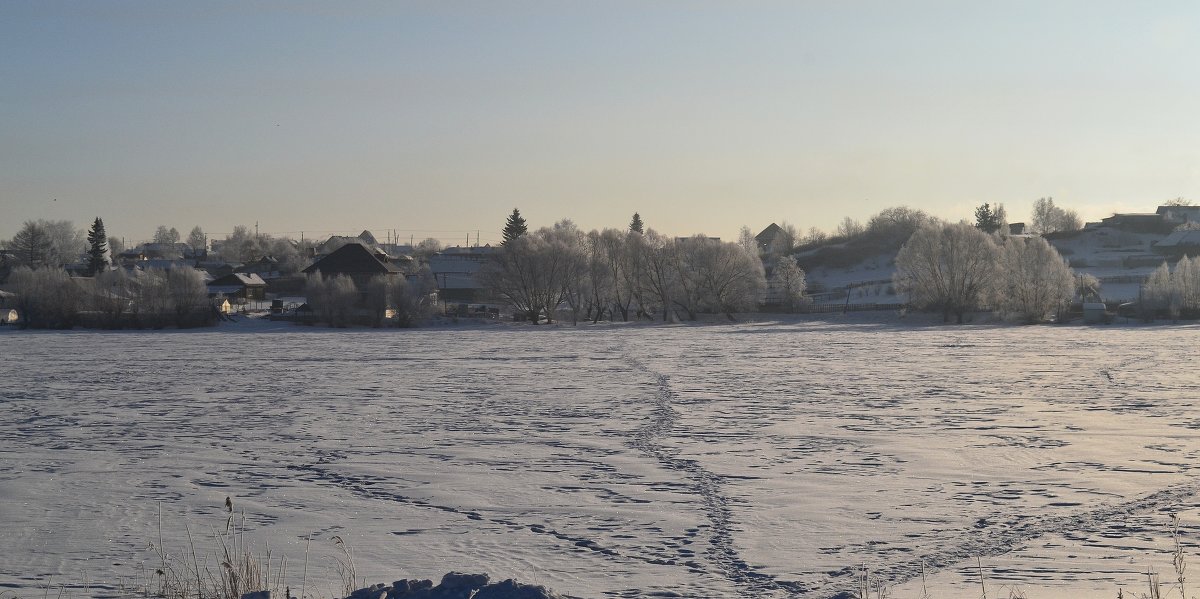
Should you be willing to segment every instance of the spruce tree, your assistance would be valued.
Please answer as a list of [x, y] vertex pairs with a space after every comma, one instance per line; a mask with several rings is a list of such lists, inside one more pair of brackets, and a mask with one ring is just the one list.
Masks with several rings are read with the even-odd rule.
[[644, 234], [644, 225], [639, 213], [635, 212], [630, 223], [629, 228], [630, 232], [635, 232], [640, 234]]
[[508, 218], [503, 231], [503, 240], [501, 245], [506, 245], [510, 242], [523, 235], [527, 232], [526, 220], [521, 216], [518, 209], [515, 207], [512, 213]]
[[87, 272], [87, 276], [94, 276], [105, 269], [109, 264], [109, 260], [107, 256], [107, 239], [104, 226], [102, 220], [97, 217], [88, 233], [87, 238], [89, 245], [87, 252], [89, 257], [88, 261]]
[[976, 208], [975, 214], [976, 218], [976, 228], [990, 234], [994, 233], [1000, 230], [1005, 216], [1003, 210], [1003, 206], [998, 206], [994, 211], [987, 202]]

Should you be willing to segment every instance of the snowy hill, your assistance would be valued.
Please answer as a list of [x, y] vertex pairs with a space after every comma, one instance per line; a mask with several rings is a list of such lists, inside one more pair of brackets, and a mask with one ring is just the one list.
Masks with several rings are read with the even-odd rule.
[[[1130, 232], [1110, 227], [1096, 228], [1049, 235], [1047, 239], [1069, 263], [1076, 274], [1090, 274], [1101, 281], [1101, 294], [1107, 301], [1131, 301], [1137, 299], [1141, 282], [1168, 257], [1155, 251], [1155, 246], [1166, 238], [1168, 234]], [[895, 294], [890, 282], [895, 272], [894, 260], [899, 248], [891, 249], [872, 248], [863, 244], [843, 242], [810, 249], [794, 254], [799, 263], [805, 267], [809, 289], [817, 303], [845, 301], [845, 289], [851, 287], [850, 302], [903, 302], [904, 298]]]

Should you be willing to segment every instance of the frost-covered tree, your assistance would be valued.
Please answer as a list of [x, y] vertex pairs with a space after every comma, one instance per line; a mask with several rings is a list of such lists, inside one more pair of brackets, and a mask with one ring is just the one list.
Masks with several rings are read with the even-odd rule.
[[137, 326], [157, 329], [172, 325], [181, 328], [204, 326], [212, 323], [211, 309], [208, 302], [206, 286], [202, 274], [191, 267], [177, 267], [169, 270], [147, 269], [131, 284], [132, 296], [132, 316]]
[[808, 246], [814, 246], [825, 242], [828, 238], [828, 234], [824, 231], [816, 227], [810, 227], [807, 233], [802, 240], [802, 244]]
[[125, 325], [125, 316], [131, 312], [131, 302], [133, 298], [133, 283], [128, 273], [122, 268], [100, 271], [93, 279], [90, 293], [86, 303], [87, 307], [96, 317], [96, 324], [103, 328], [120, 328]]
[[783, 221], [779, 226], [779, 231], [772, 239], [767, 249], [768, 258], [765, 259], [772, 263], [780, 257], [788, 254], [792, 252], [799, 238], [796, 226], [786, 221]]
[[866, 229], [859, 221], [847, 216], [839, 224], [837, 228], [836, 235], [841, 238], [846, 239], [851, 239], [862, 235]]
[[747, 226], [743, 225], [740, 229], [737, 243], [746, 251], [754, 255], [759, 255], [759, 249], [757, 241], [752, 229]]
[[378, 328], [387, 325], [389, 313], [393, 314], [403, 295], [407, 293], [407, 286], [403, 277], [391, 275], [379, 275], [369, 280], [366, 296], [365, 306], [370, 316], [371, 326]]
[[420, 264], [428, 264], [432, 256], [443, 250], [444, 246], [440, 240], [433, 238], [426, 238], [415, 245], [414, 249], [414, 256]]
[[571, 260], [551, 238], [550, 229], [544, 229], [534, 234], [524, 234], [507, 241], [500, 252], [481, 268], [476, 277], [486, 288], [505, 300], [516, 310], [522, 313], [535, 325], [543, 314], [549, 319], [553, 317], [553, 312], [564, 301], [566, 280]]
[[674, 309], [679, 305], [680, 285], [677, 279], [676, 248], [673, 240], [649, 228], [638, 244], [630, 244], [631, 260], [636, 262], [637, 266], [640, 307], [649, 315], [661, 310], [661, 316], [664, 321], [678, 321], [678, 316]]
[[588, 302], [590, 312], [588, 316], [594, 323], [604, 319], [606, 314], [613, 314], [619, 302], [620, 292], [614, 270], [610, 269], [608, 249], [605, 242], [605, 234], [612, 230], [617, 240], [623, 240], [623, 235], [618, 231], [610, 229], [603, 232], [592, 230], [584, 237], [583, 246], [586, 268], [585, 275], [587, 279], [586, 285], [590, 295]]
[[207, 294], [207, 287], [203, 276], [200, 272], [189, 266], [173, 268], [166, 272], [166, 289], [170, 296], [170, 316], [175, 327], [182, 328], [207, 325], [211, 323], [211, 314]]
[[315, 272], [307, 276], [305, 288], [306, 300], [316, 313], [320, 321], [335, 327], [345, 327], [350, 324], [360, 296], [357, 288], [352, 279], [344, 275], [327, 278], [323, 277], [320, 272]]
[[900, 250], [895, 260], [897, 269], [894, 278], [897, 289], [908, 294], [909, 302], [913, 306], [941, 311], [944, 319], [948, 321], [951, 314], [955, 315], [958, 323], [962, 324], [964, 314], [968, 311], [978, 309], [988, 289], [994, 269], [996, 247], [992, 237], [965, 223], [939, 225], [929, 224], [918, 229]]
[[178, 230], [173, 227], [169, 228], [164, 225], [159, 225], [156, 229], [153, 238], [153, 243], [167, 245], [178, 243], [180, 239], [180, 234]]
[[1173, 318], [1178, 316], [1181, 301], [1180, 294], [1172, 283], [1170, 270], [1167, 263], [1163, 262], [1147, 279], [1142, 289], [1142, 301], [1147, 312], [1147, 316], [1151, 316], [1156, 312], [1165, 311]]
[[48, 260], [48, 265], [55, 266], [63, 266], [78, 261], [84, 254], [87, 247], [85, 231], [75, 227], [71, 221], [63, 220], [39, 220], [51, 241], [51, 248]]
[[102, 220], [97, 216], [87, 235], [87, 239], [89, 246], [88, 251], [87, 276], [94, 276], [108, 267], [110, 263], [105, 230]]
[[71, 328], [77, 321], [82, 295], [80, 288], [65, 271], [57, 268], [44, 267], [35, 270], [25, 266], [14, 269], [9, 278], [8, 284], [16, 296], [16, 306], [22, 320], [22, 328]]
[[1080, 229], [1083, 225], [1082, 221], [1074, 210], [1067, 210], [1055, 205], [1053, 198], [1045, 197], [1035, 201], [1031, 217], [1030, 230], [1033, 234], [1044, 235], [1061, 231], [1072, 231]]
[[997, 252], [997, 265], [992, 292], [994, 307], [1008, 317], [1028, 323], [1041, 322], [1049, 314], [1070, 300], [1074, 293], [1074, 277], [1065, 260], [1043, 237], [1026, 238], [1008, 237]]
[[935, 223], [935, 219], [922, 211], [904, 206], [886, 208], [870, 218], [864, 232], [881, 244], [893, 247], [900, 245], [910, 238], [921, 227]]
[[1172, 271], [1166, 262], [1159, 266], [1148, 278], [1142, 289], [1142, 297], [1148, 316], [1158, 312], [1164, 312], [1173, 319], [1183, 316], [1194, 317], [1200, 314], [1200, 259], [1193, 260], [1186, 256], [1181, 258]]
[[121, 238], [114, 236], [109, 236], [107, 246], [108, 244], [109, 254], [115, 264], [120, 254], [124, 252], [125, 250], [124, 244]]
[[1075, 292], [1082, 302], [1096, 301], [1100, 301], [1100, 294], [1101, 284], [1098, 278], [1093, 275], [1086, 273], [1081, 274], [1077, 274], [1075, 278], [1076, 290]]
[[777, 262], [772, 273], [771, 286], [779, 294], [782, 305], [790, 312], [803, 300], [806, 287], [806, 273], [799, 267], [795, 258], [788, 255]]
[[256, 247], [255, 242], [255, 237], [248, 226], [238, 225], [226, 238], [221, 247], [220, 253], [223, 259], [229, 262], [242, 262], [251, 259]]
[[[734, 313], [748, 311], [757, 307], [759, 297], [766, 285], [762, 263], [754, 253], [747, 252], [737, 244], [706, 239], [700, 246], [699, 260], [693, 263], [697, 269], [688, 278], [696, 282], [699, 309], [707, 312], [722, 313], [732, 320]], [[780, 259], [782, 261], [795, 260], [788, 256]]]
[[207, 237], [200, 226], [196, 226], [190, 231], [186, 242], [191, 249], [195, 252], [201, 252], [207, 249]]
[[628, 321], [630, 310], [634, 300], [635, 292], [632, 282], [637, 278], [630, 275], [628, 244], [627, 240], [632, 236], [642, 237], [640, 233], [626, 232], [611, 228], [607, 228], [599, 233], [594, 240], [597, 264], [593, 267], [601, 271], [593, 275], [594, 280], [607, 281], [611, 288], [611, 303], [616, 312], [620, 313], [622, 321]]
[[[554, 225], [552, 229], [539, 231], [539, 234], [545, 236], [556, 252], [561, 253], [562, 283], [563, 287], [562, 298], [570, 310], [573, 324], [578, 324], [579, 316], [590, 308], [591, 293], [588, 261], [585, 249], [586, 236], [570, 219], [563, 219]], [[548, 311], [555, 308], [547, 306]]]

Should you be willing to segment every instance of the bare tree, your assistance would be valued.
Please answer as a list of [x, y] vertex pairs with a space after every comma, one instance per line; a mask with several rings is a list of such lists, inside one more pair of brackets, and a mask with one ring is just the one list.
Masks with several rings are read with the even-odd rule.
[[1082, 221], [1074, 210], [1065, 210], [1060, 207], [1056, 206], [1052, 198], [1046, 197], [1035, 201], [1029, 230], [1034, 234], [1043, 235], [1061, 231], [1072, 231], [1080, 229], [1083, 225]]
[[477, 277], [484, 286], [510, 303], [514, 309], [525, 314], [526, 318], [536, 324], [544, 313], [548, 319], [552, 318], [552, 311], [564, 300], [564, 258], [543, 229], [533, 234], [522, 234], [508, 241], [500, 252], [479, 271]]
[[860, 222], [847, 216], [839, 224], [836, 233], [837, 236], [845, 239], [851, 239], [862, 235], [866, 229]]
[[368, 284], [365, 306], [370, 316], [372, 326], [377, 328], [385, 326], [389, 320], [395, 319], [399, 307], [408, 291], [406, 282], [403, 277], [392, 275], [379, 275], [372, 278]]
[[828, 239], [828, 235], [822, 230], [816, 227], [810, 227], [807, 233], [802, 240], [802, 244], [808, 246], [814, 246], [823, 243]]
[[1186, 256], [1180, 259], [1173, 272], [1165, 261], [1149, 277], [1142, 290], [1142, 298], [1149, 313], [1165, 311], [1170, 318], [1178, 318], [1186, 312], [1193, 317], [1200, 313], [1200, 259], [1194, 260]]
[[166, 290], [170, 297], [170, 314], [176, 327], [181, 328], [211, 324], [211, 314], [207, 294], [207, 288], [202, 273], [189, 266], [173, 268], [166, 272]]
[[747, 226], [743, 225], [740, 229], [737, 243], [749, 253], [757, 255], [759, 251], [757, 240], [752, 230]]
[[962, 323], [965, 312], [978, 308], [987, 290], [994, 268], [996, 248], [992, 237], [965, 223], [939, 225], [926, 225], [917, 230], [900, 250], [895, 260], [897, 270], [894, 276], [897, 288], [908, 295], [909, 303], [917, 307], [937, 309], [943, 313], [943, 318], [948, 321], [951, 314], [955, 314], [958, 323]]
[[338, 327], [344, 327], [350, 325], [359, 296], [359, 292], [352, 279], [344, 275], [328, 278], [323, 277], [320, 272], [315, 272], [308, 275], [305, 288], [306, 299], [309, 304], [318, 315], [319, 320], [331, 326]]
[[[701, 307], [707, 311], [722, 312], [732, 321], [734, 312], [748, 311], [756, 307], [760, 295], [766, 286], [762, 263], [755, 254], [749, 253], [737, 244], [706, 240], [700, 252], [702, 259], [699, 263], [700, 270], [692, 276], [699, 282]], [[779, 262], [790, 261], [794, 264], [794, 258], [785, 255]]]
[[992, 291], [994, 305], [1003, 315], [1030, 323], [1040, 322], [1074, 295], [1074, 277], [1065, 260], [1043, 237], [1023, 238], [1009, 237], [999, 248], [997, 255], [997, 267]]
[[883, 244], [895, 246], [905, 242], [918, 230], [922, 227], [936, 222], [937, 220], [920, 210], [899, 206], [885, 209], [870, 218], [866, 228], [866, 233]]
[[620, 313], [622, 321], [628, 321], [630, 308], [633, 303], [635, 294], [632, 282], [637, 278], [630, 275], [628, 244], [627, 240], [635, 235], [640, 239], [643, 233], [629, 232], [608, 228], [599, 233], [595, 241], [598, 263], [597, 268], [605, 272], [594, 275], [594, 279], [610, 281], [612, 294], [612, 304], [616, 311]]
[[52, 246], [52, 242], [46, 229], [38, 222], [26, 221], [21, 229], [9, 243], [9, 248], [16, 256], [17, 262], [31, 268], [39, 268], [49, 263]]
[[156, 229], [153, 238], [153, 243], [164, 245], [172, 245], [178, 243], [180, 239], [180, 234], [178, 230], [172, 227], [168, 229], [165, 225], [159, 225]]
[[17, 308], [23, 327], [42, 328], [71, 328], [77, 321], [82, 294], [80, 288], [65, 271], [55, 268], [41, 268], [36, 270], [24, 266], [14, 269], [9, 278], [8, 283], [17, 297]]
[[[608, 248], [606, 244], [606, 234], [609, 230], [602, 232], [592, 230], [586, 236], [583, 247], [586, 263], [587, 287], [590, 293], [589, 303], [591, 312], [589, 316], [594, 323], [599, 321], [616, 306], [619, 308], [621, 294], [617, 284], [617, 270], [610, 267]], [[624, 239], [620, 231], [610, 230], [614, 232], [613, 238], [619, 243]]]
[[187, 243], [194, 252], [201, 252], [207, 249], [207, 237], [201, 227], [195, 226], [190, 232], [187, 239]]
[[124, 319], [131, 309], [133, 284], [125, 269], [102, 270], [94, 277], [91, 292], [88, 297], [87, 306], [96, 316], [97, 324], [104, 328], [121, 328], [124, 324]]
[[648, 229], [642, 237], [643, 244], [631, 245], [632, 258], [637, 261], [638, 269], [641, 307], [649, 315], [660, 309], [663, 321], [678, 321], [678, 316], [673, 308], [677, 305], [676, 300], [679, 290], [674, 241], [658, 233], [653, 229]]
[[1168, 264], [1164, 261], [1147, 279], [1142, 289], [1142, 301], [1148, 318], [1152, 318], [1155, 313], [1165, 311], [1172, 318], [1178, 318], [1181, 305], [1181, 298], [1177, 288], [1172, 283], [1170, 270]]
[[420, 263], [427, 264], [432, 256], [437, 253], [442, 251], [444, 248], [443, 244], [437, 239], [432, 238], [428, 238], [417, 243], [414, 249], [414, 255]]
[[787, 256], [777, 262], [772, 274], [771, 285], [779, 295], [783, 306], [790, 312], [794, 310], [797, 304], [803, 300], [806, 287], [806, 274], [798, 265], [794, 257]]
[[[589, 266], [585, 246], [586, 236], [570, 219], [562, 219], [551, 229], [539, 232], [553, 246], [552, 250], [560, 254], [562, 277], [562, 299], [568, 306], [571, 312], [573, 324], [578, 324], [579, 316], [589, 307], [592, 294], [590, 287]], [[554, 309], [548, 306], [548, 310]]]

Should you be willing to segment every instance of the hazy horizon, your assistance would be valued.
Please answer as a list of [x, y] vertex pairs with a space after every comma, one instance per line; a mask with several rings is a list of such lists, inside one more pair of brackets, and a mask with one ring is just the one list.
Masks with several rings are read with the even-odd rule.
[[197, 224], [214, 238], [256, 221], [263, 233], [296, 236], [395, 230], [402, 237], [497, 241], [506, 215], [517, 206], [533, 228], [571, 217], [581, 228], [625, 227], [635, 210], [654, 228], [676, 236], [700, 232], [733, 240], [742, 224], [756, 231], [774, 221], [832, 231], [844, 216], [863, 220], [889, 206], [907, 205], [950, 220], [969, 218], [979, 203], [1005, 203], [1011, 221], [1027, 221], [1032, 202], [1047, 195], [1091, 221], [1117, 211], [1150, 211], [1168, 199], [1200, 197], [1200, 157], [1188, 142], [1200, 129], [1193, 113], [1200, 86], [1191, 76], [1199, 56], [1200, 7], [1185, 3], [1063, 2], [641, 3], [207, 3], [188, 5], [135, 2], [83, 3], [12, 2], [0, 5], [0, 164], [1, 238], [10, 238], [27, 219], [67, 219], [84, 229], [99, 215], [111, 234], [146, 240], [160, 223], [185, 233]]

